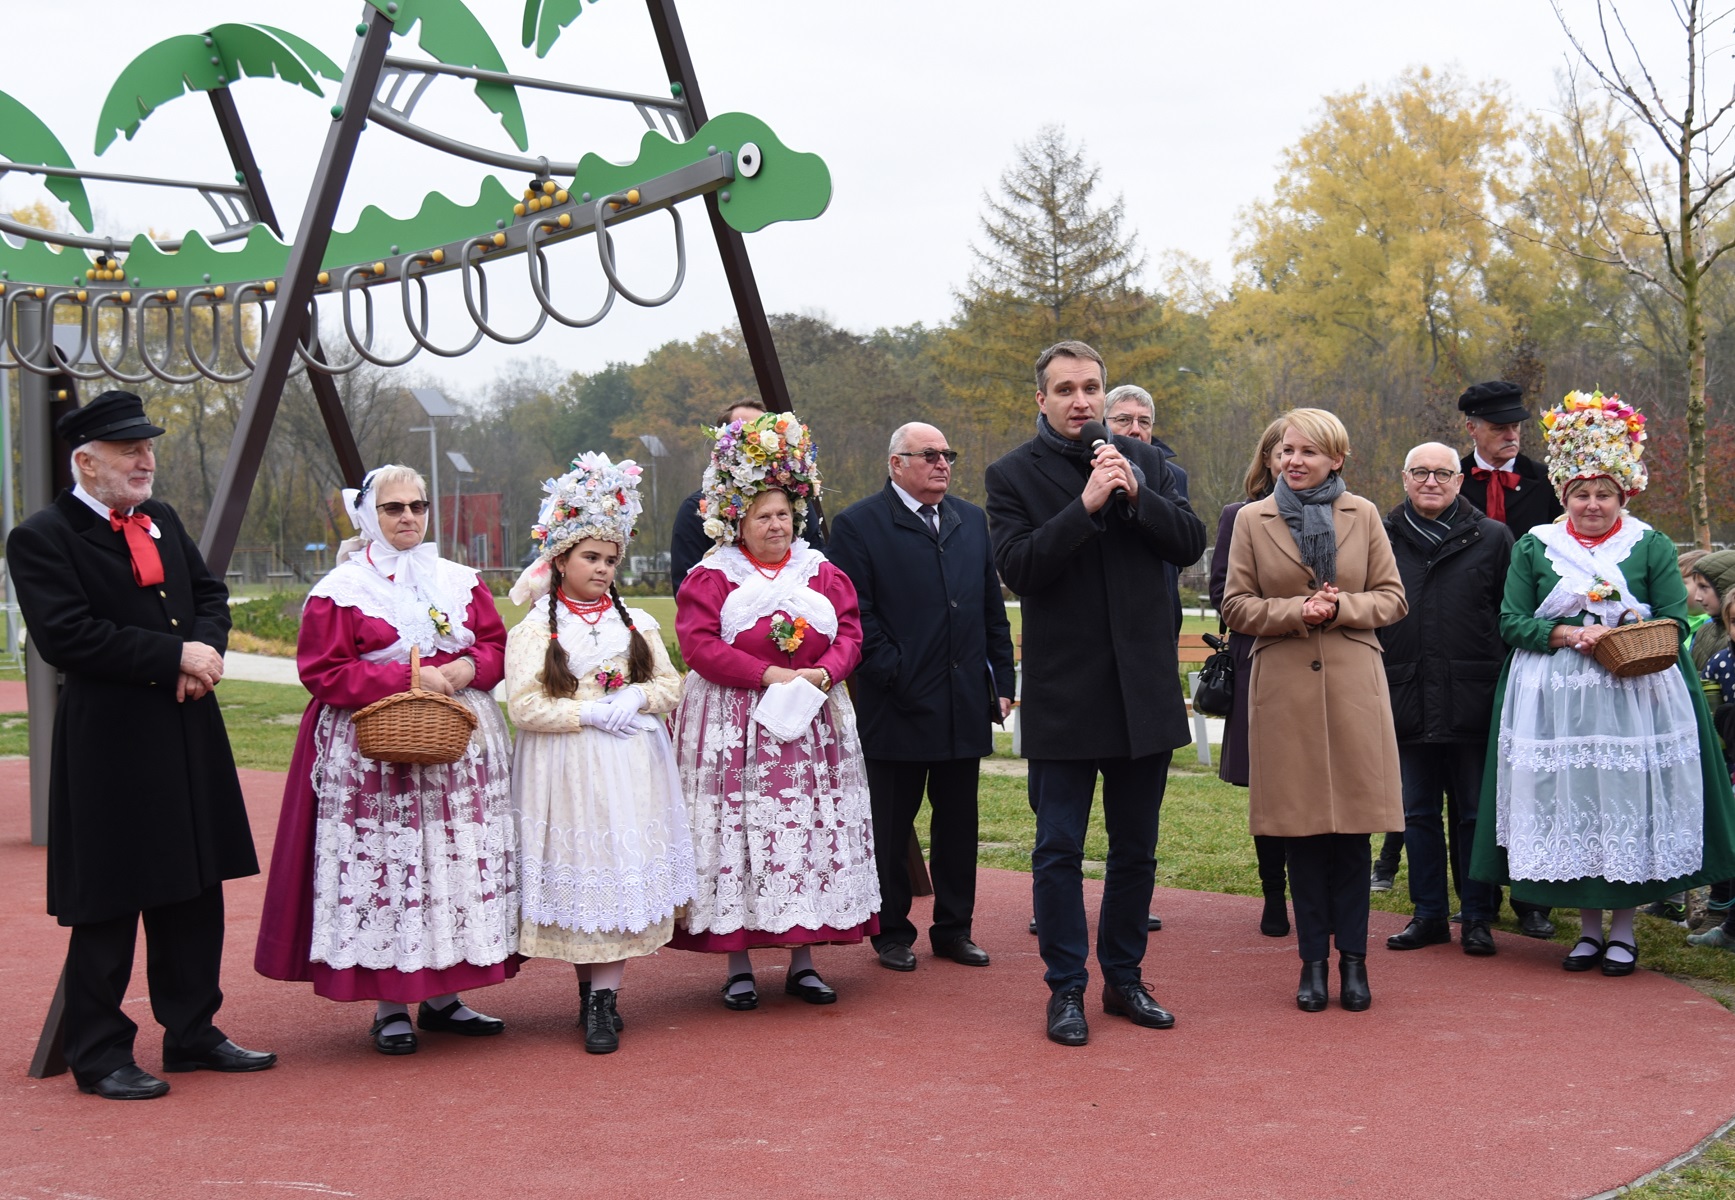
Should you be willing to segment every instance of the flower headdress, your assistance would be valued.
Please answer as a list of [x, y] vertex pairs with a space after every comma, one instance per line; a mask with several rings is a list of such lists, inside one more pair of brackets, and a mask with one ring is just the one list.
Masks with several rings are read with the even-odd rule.
[[549, 587], [549, 564], [579, 542], [589, 537], [618, 544], [624, 554], [634, 535], [636, 523], [643, 510], [638, 490], [642, 468], [630, 459], [613, 464], [606, 455], [590, 451], [575, 458], [568, 473], [543, 483], [545, 497], [531, 535], [538, 559], [522, 573], [509, 595], [519, 605], [545, 593]]
[[746, 421], [737, 420], [707, 431], [714, 441], [710, 461], [702, 478], [700, 508], [705, 534], [721, 546], [736, 542], [740, 521], [755, 497], [776, 487], [788, 493], [797, 519], [797, 534], [805, 526], [809, 500], [821, 495], [821, 480], [812, 433], [791, 413], [764, 413]]
[[1561, 403], [1541, 416], [1546, 438], [1546, 462], [1550, 483], [1560, 495], [1573, 480], [1608, 477], [1631, 499], [1646, 488], [1649, 474], [1641, 460], [1646, 439], [1645, 417], [1616, 394], [1568, 392]]

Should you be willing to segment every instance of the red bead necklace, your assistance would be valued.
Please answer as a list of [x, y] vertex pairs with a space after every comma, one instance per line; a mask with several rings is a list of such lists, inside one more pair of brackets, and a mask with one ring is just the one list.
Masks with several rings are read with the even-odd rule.
[[1587, 537], [1578, 532], [1569, 518], [1566, 524], [1568, 533], [1582, 546], [1588, 549], [1601, 544], [1611, 538], [1621, 529], [1624, 517], [1617, 519], [1609, 529], [1600, 535], [1593, 537]]
[[757, 572], [763, 577], [769, 579], [775, 579], [789, 562], [791, 557], [791, 551], [786, 549], [784, 557], [774, 564], [765, 563], [758, 559], [742, 544], [742, 552]]
[[567, 596], [563, 589], [557, 593], [562, 604], [568, 611], [582, 620], [588, 625], [596, 625], [613, 606], [613, 599], [606, 594], [595, 601], [576, 601]]

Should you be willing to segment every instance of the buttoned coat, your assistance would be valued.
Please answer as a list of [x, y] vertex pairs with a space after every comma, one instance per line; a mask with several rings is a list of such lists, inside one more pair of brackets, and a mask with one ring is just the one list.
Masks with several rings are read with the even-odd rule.
[[1332, 503], [1337, 545], [1338, 616], [1324, 627], [1309, 627], [1302, 618], [1303, 602], [1318, 589], [1273, 496], [1247, 505], [1236, 515], [1222, 613], [1231, 630], [1254, 636], [1249, 702], [1249, 799], [1252, 834], [1289, 837], [1402, 830], [1403, 826], [1398, 754], [1378, 629], [1399, 620], [1408, 611], [1404, 590], [1378, 508], [1370, 501], [1347, 492]]
[[1081, 502], [1087, 472], [1037, 437], [990, 464], [986, 474], [987, 512], [1000, 578], [1022, 601], [1022, 750], [1026, 758], [1068, 760], [1146, 756], [1168, 751], [1191, 741], [1179, 679], [1171, 591], [1163, 564], [1188, 567], [1203, 554], [1204, 526], [1181, 495], [1165, 456], [1137, 439], [1115, 435], [1112, 443], [1145, 477], [1134, 509], [1115, 499], [1094, 515]]
[[141, 587], [134, 580], [126, 539], [69, 491], [14, 529], [7, 542], [8, 560], [31, 643], [64, 677], [53, 728], [49, 803], [48, 910], [63, 925], [87, 924], [195, 898], [217, 882], [259, 873], [251, 833], [224, 723], [215, 695], [176, 702], [183, 643], [196, 640], [224, 652], [230, 625], [225, 585], [212, 575], [171, 507], [151, 500], [137, 507], [160, 528], [159, 550], [165, 578], [160, 585]]
[[896, 761], [939, 761], [986, 756], [993, 752], [991, 723], [1000, 721], [998, 698], [1014, 698], [1014, 661], [1009, 627], [983, 509], [954, 497], [944, 496], [938, 506], [938, 538], [887, 482], [881, 492], [853, 504], [832, 518], [827, 557], [850, 577], [859, 598], [863, 631], [863, 656], [854, 678], [858, 729], [865, 756]]

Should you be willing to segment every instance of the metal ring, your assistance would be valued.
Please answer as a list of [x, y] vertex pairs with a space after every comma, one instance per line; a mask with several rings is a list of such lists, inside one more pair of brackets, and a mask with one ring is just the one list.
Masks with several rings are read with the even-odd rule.
[[479, 313], [475, 305], [471, 280], [471, 250], [485, 241], [492, 247], [492, 234], [469, 238], [461, 247], [459, 268], [465, 305], [473, 322], [481, 332], [496, 341], [506, 345], [520, 345], [534, 338], [546, 324], [548, 317], [546, 309], [541, 312], [534, 325], [522, 335], [512, 336], [501, 334], [487, 323], [487, 281], [480, 265], [475, 265], [475, 274], [482, 282], [483, 309]]
[[[419, 255], [404, 260], [400, 273], [402, 304], [406, 325], [411, 335], [422, 348], [440, 357], [455, 358], [470, 352], [480, 343], [484, 335], [479, 327], [467, 343], [455, 350], [448, 350], [434, 344], [427, 336], [429, 321], [429, 294], [425, 280], [415, 268], [427, 257]], [[412, 278], [421, 293], [422, 312], [419, 324], [412, 315], [409, 286]], [[483, 276], [483, 306], [485, 312], [487, 307], [486, 280]]]
[[[262, 284], [245, 284], [239, 286], [233, 306], [235, 310], [235, 319], [232, 327], [234, 344], [238, 355], [250, 371], [257, 371], [257, 362], [245, 346], [241, 338], [242, 324], [239, 315], [239, 306], [248, 294], [265, 292]], [[257, 302], [260, 311], [261, 329], [268, 328], [270, 317], [269, 312], [272, 302], [262, 299]], [[284, 378], [294, 378], [306, 372], [306, 365], [293, 357]]]
[[226, 375], [202, 361], [193, 344], [192, 329], [193, 320], [191, 306], [195, 299], [209, 296], [212, 301], [209, 307], [213, 324], [212, 339], [213, 358], [219, 357], [221, 344], [220, 322], [222, 309], [213, 287], [202, 287], [189, 290], [178, 300], [184, 322], [183, 344], [190, 362], [205, 378], [220, 384], [232, 384], [246, 381], [253, 374], [250, 367], [238, 374]]
[[171, 351], [174, 344], [174, 315], [177, 310], [175, 303], [166, 301], [166, 288], [145, 292], [139, 299], [139, 322], [137, 347], [141, 363], [150, 373], [158, 379], [171, 384], [184, 385], [198, 382], [203, 376], [197, 371], [185, 377], [172, 375], [162, 368], [158, 367], [149, 354], [146, 323], [150, 301], [161, 298], [165, 300], [166, 342]]
[[[129, 304], [122, 302], [118, 293], [110, 292], [98, 296], [90, 303], [93, 323], [97, 321], [102, 304], [112, 301], [119, 307], [122, 327], [120, 353], [116, 361], [124, 361], [131, 342], [130, 328], [135, 314]], [[125, 373], [109, 362], [102, 349], [100, 336], [92, 342], [92, 352], [96, 362], [107, 376], [119, 382], [136, 384], [148, 382], [153, 376], [147, 371], [136, 375]]]
[[625, 203], [625, 195], [601, 196], [593, 204], [593, 223], [597, 233], [598, 256], [605, 274], [613, 288], [629, 301], [643, 307], [655, 307], [667, 303], [678, 293], [683, 283], [687, 264], [682, 220], [677, 209], [672, 205], [667, 209], [674, 221], [677, 257], [677, 274], [672, 286], [662, 296], [646, 300], [630, 290], [620, 280], [613, 264], [612, 238], [607, 232], [603, 213], [604, 207], [611, 199]]
[[557, 222], [539, 220], [529, 227], [526, 243], [526, 258], [531, 289], [535, 298], [544, 311], [562, 325], [571, 328], [587, 328], [597, 323], [611, 310], [616, 293], [612, 284], [607, 287], [605, 298], [600, 309], [591, 317], [580, 319], [568, 318], [553, 305], [547, 294], [548, 268], [542, 247], [537, 240], [538, 232], [560, 228]]

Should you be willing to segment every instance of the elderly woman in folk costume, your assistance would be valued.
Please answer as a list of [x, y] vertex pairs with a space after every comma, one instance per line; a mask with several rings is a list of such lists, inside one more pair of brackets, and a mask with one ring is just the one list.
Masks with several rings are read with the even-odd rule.
[[572, 962], [580, 982], [585, 1049], [593, 1054], [614, 1052], [623, 1023], [615, 1009], [627, 959], [652, 953], [671, 939], [677, 909], [696, 894], [693, 853], [672, 747], [660, 716], [674, 709], [682, 684], [650, 615], [624, 605], [613, 582], [641, 511], [638, 465], [592, 453], [576, 459], [570, 472], [545, 484], [546, 497], [532, 535], [539, 555], [510, 592], [515, 604], [535, 602], [508, 637], [506, 659], [508, 710], [518, 732], [512, 776], [513, 805], [521, 837], [522, 911], [519, 953]]
[[[1624, 510], [1627, 501], [1646, 487], [1644, 418], [1617, 397], [1573, 392], [1545, 416], [1548, 475], [1567, 509], [1563, 522], [1535, 527], [1514, 546], [1500, 617], [1501, 636], [1513, 648], [1500, 682], [1483, 792], [1492, 797], [1497, 819], [1478, 823], [1471, 874], [1488, 882], [1511, 885], [1513, 896], [1536, 904], [1580, 908], [1583, 935], [1562, 963], [1566, 970], [1632, 974], [1637, 954], [1633, 917], [1639, 904], [1735, 874], [1735, 800], [1703, 695], [1685, 652], [1674, 668], [1621, 679], [1594, 660], [1595, 644], [1625, 617], [1671, 619], [1687, 632], [1686, 593], [1671, 540]], [[1603, 910], [1614, 910], [1605, 941]]]
[[813, 945], [856, 942], [878, 930], [879, 888], [873, 854], [869, 800], [852, 705], [840, 684], [859, 662], [862, 637], [856, 593], [848, 578], [797, 536], [821, 487], [811, 435], [792, 414], [769, 413], [719, 427], [703, 484], [702, 514], [715, 546], [683, 582], [677, 600], [677, 630], [681, 652], [690, 670], [676, 718], [677, 756], [698, 858], [699, 890], [672, 942], [679, 948], [730, 954], [722, 1001], [731, 1010], [753, 1009], [759, 1000], [748, 951], [757, 947], [788, 947], [792, 951], [784, 991], [811, 1004], [832, 1004], [837, 996], [813, 968]]
[[[406, 1005], [419, 1001], [419, 1028], [478, 1037], [500, 1033], [504, 1024], [465, 1007], [457, 993], [502, 981], [516, 973], [517, 911], [515, 841], [509, 804], [510, 735], [490, 691], [502, 678], [506, 633], [489, 591], [474, 569], [441, 558], [426, 536], [428, 503], [423, 478], [408, 466], [388, 465], [368, 473], [359, 489], [344, 490], [344, 504], [360, 535], [340, 548], [337, 567], [310, 591], [302, 615], [296, 658], [300, 677], [313, 697], [303, 717], [286, 785], [256, 953], [256, 969], [271, 978], [312, 981], [316, 992], [333, 1000], [375, 1000], [374, 1045], [382, 1054], [410, 1054], [419, 1047]], [[420, 648], [420, 686], [456, 699], [476, 715], [477, 724], [465, 756], [449, 765], [397, 765], [362, 757], [357, 748], [353, 711], [410, 687], [410, 648]]]

